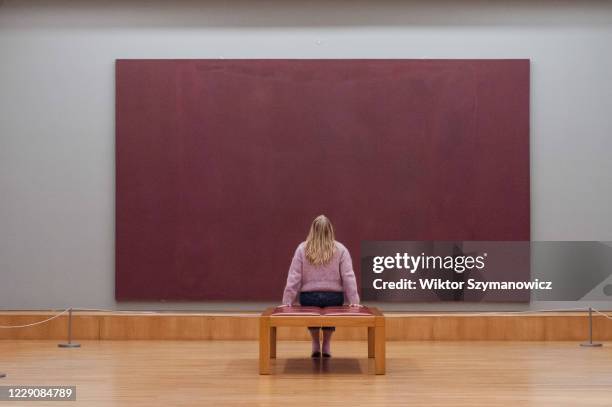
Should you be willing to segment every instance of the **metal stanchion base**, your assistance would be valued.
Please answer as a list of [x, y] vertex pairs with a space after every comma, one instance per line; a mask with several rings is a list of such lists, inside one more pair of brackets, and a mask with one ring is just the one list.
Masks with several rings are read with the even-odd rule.
[[57, 345], [59, 346], [57, 347], [64, 348], [80, 348], [81, 346], [80, 344], [76, 343], [62, 343]]
[[581, 343], [580, 346], [583, 347], [601, 347], [604, 345], [601, 343], [596, 343], [589, 342], [585, 343]]

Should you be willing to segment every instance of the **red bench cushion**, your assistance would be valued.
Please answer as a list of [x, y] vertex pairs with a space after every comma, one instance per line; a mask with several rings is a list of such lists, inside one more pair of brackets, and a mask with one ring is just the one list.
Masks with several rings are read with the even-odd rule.
[[300, 316], [309, 316], [307, 315], [316, 316], [320, 316], [322, 309], [318, 307], [312, 307], [290, 306], [283, 307], [278, 307], [273, 311], [272, 316], [278, 315], [287, 316], [293, 315]]
[[327, 307], [323, 309], [322, 315], [327, 316], [372, 316], [373, 314], [369, 308], [365, 307], [357, 307], [344, 306], [340, 307]]
[[347, 306], [319, 308], [321, 307], [293, 306], [288, 307], [278, 307], [273, 311], [272, 316], [371, 316], [374, 314], [366, 307], [353, 307]]

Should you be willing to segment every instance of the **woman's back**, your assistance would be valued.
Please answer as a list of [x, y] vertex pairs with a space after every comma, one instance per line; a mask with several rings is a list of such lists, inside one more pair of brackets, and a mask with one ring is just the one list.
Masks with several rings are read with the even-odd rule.
[[295, 302], [298, 292], [317, 291], [344, 292], [349, 303], [354, 304], [359, 304], [359, 298], [350, 254], [347, 248], [339, 242], [334, 241], [334, 252], [330, 259], [327, 263], [319, 265], [314, 265], [307, 259], [306, 252], [306, 242], [302, 242], [296, 250], [289, 270], [289, 274], [283, 298], [283, 304], [291, 305]]
[[[346, 297], [352, 306], [359, 306], [359, 299], [355, 277], [349, 252], [345, 246], [335, 240], [333, 226], [327, 217], [321, 215], [314, 219], [305, 242], [301, 243], [296, 250], [291, 263], [283, 298], [283, 305], [293, 305], [296, 301], [299, 292], [299, 301], [301, 305], [318, 307], [339, 306], [343, 304]], [[335, 326], [313, 326], [308, 328], [312, 338], [312, 352], [311, 357], [330, 357], [330, 342]], [[319, 340], [319, 330], [323, 331], [322, 350]]]

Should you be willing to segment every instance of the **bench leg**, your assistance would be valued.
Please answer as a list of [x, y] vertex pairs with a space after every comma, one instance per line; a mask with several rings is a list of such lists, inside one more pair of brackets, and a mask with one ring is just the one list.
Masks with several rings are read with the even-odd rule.
[[374, 358], [375, 356], [375, 327], [368, 327], [368, 358]]
[[374, 335], [375, 337], [374, 345], [375, 349], [375, 373], [378, 375], [385, 375], [386, 349], [386, 343], [385, 330], [384, 319], [382, 323], [379, 322], [374, 329], [375, 331]]
[[277, 328], [275, 327], [270, 327], [270, 358], [275, 360], [276, 356], [277, 334]]
[[262, 375], [266, 375], [270, 374], [270, 362], [271, 340], [270, 342], [271, 333], [269, 317], [260, 317], [259, 336], [259, 373]]

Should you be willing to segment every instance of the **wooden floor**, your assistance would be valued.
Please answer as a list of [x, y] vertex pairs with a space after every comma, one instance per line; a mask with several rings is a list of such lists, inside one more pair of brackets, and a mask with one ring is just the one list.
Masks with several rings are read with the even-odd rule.
[[76, 385], [78, 402], [0, 402], [0, 407], [4, 405], [35, 406], [218, 406], [222, 405], [241, 406], [429, 406], [612, 406], [612, 342], [601, 348], [580, 348], [576, 342], [390, 342], [387, 349], [387, 376], [367, 375], [373, 361], [368, 361], [366, 342], [351, 341], [334, 343], [332, 359], [322, 363], [308, 359], [309, 342], [279, 342], [277, 360], [273, 362], [271, 376], [258, 375], [258, 344], [253, 341], [83, 341], [81, 349], [58, 349], [55, 341], [0, 340], [0, 370], [9, 376], [0, 380], [0, 385]]

